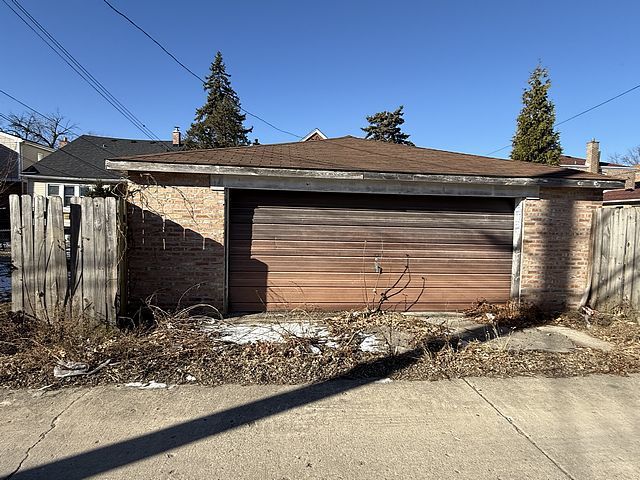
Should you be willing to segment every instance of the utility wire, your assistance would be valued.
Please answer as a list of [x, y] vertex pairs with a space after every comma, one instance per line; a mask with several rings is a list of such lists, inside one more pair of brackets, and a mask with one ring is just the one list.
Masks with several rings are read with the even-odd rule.
[[[640, 88], [640, 83], [620, 93], [578, 113], [560, 122], [555, 123], [553, 127], [557, 127], [594, 110], [619, 98]], [[510, 144], [486, 154], [488, 156], [499, 152], [513, 146]]]
[[[15, 101], [32, 112], [51, 122], [55, 121], [29, 105], [3, 90], [0, 88], [0, 93]], [[74, 158], [80, 162], [88, 166], [101, 173], [105, 173], [105, 169], [95, 165], [68, 151], [64, 151], [64, 153]], [[84, 135], [83, 139], [97, 148], [101, 150], [104, 150], [116, 157], [120, 156], [120, 155], [110, 150], [104, 146], [100, 146], [85, 136]], [[64, 172], [48, 165], [46, 166], [48, 168], [68, 176], [68, 172]], [[4, 118], [6, 121], [11, 122], [11, 119], [0, 112], [0, 117]], [[164, 144], [162, 140], [159, 140], [160, 144], [166, 149], [170, 150], [168, 146]]]
[[[158, 41], [128, 16], [109, 2], [108, 0], [103, 0], [106, 5], [117, 14], [125, 19], [125, 20], [142, 33], [161, 49], [166, 54], [176, 62], [181, 67], [191, 75], [197, 79], [200, 83], [204, 85], [206, 84], [206, 80], [188, 67], [169, 51]], [[269, 122], [263, 118], [239, 106], [240, 110], [244, 113], [260, 121], [278, 131], [300, 139], [304, 137], [280, 128]]]
[[17, 10], [10, 5], [7, 0], [1, 1], [30, 29], [71, 68], [122, 115], [137, 128], [147, 137], [156, 140], [161, 140], [152, 131], [121, 102], [100, 82], [71, 54], [16, 0], [11, 0], [18, 10]]

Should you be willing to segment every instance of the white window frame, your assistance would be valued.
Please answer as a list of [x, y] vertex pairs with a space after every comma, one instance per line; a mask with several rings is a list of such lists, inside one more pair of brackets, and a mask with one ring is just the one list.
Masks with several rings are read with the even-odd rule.
[[[62, 198], [63, 204], [63, 211], [69, 211], [71, 206], [64, 205], [64, 201], [65, 195], [64, 196], [65, 187], [74, 187], [74, 197], [80, 197], [80, 188], [91, 188], [87, 185], [81, 184], [73, 184], [57, 183], [45, 183], [46, 193], [46, 197], [58, 196]], [[59, 193], [55, 194], [49, 193], [50, 187], [57, 187]]]

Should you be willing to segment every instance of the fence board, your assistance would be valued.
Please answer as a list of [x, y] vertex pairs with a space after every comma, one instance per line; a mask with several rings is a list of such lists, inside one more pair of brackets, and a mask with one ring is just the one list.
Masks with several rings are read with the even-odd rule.
[[35, 282], [35, 271], [33, 245], [33, 218], [32, 197], [24, 195], [22, 197], [22, 215], [21, 217], [22, 223], [21, 227], [22, 231], [22, 249], [24, 269], [24, 281], [23, 285], [24, 311], [27, 315], [34, 315], [35, 311], [35, 297], [34, 293], [36, 289]]
[[622, 277], [623, 287], [621, 290], [622, 301], [628, 302], [632, 302], [632, 292], [634, 269], [635, 235], [636, 228], [635, 225], [635, 213], [633, 208], [624, 208], [621, 213], [622, 215], [625, 229], [621, 234], [623, 235], [624, 253], [622, 261]]
[[46, 309], [45, 298], [45, 291], [46, 287], [45, 282], [46, 261], [45, 222], [46, 200], [43, 196], [36, 196], [34, 199], [34, 252], [35, 278], [35, 289], [34, 293], [35, 315], [39, 318], [44, 318]]
[[78, 197], [72, 197], [70, 204], [70, 274], [69, 303], [70, 313], [72, 318], [79, 319], [83, 313], [82, 306], [83, 299], [82, 278], [82, 245], [81, 212], [81, 199]]
[[12, 273], [12, 311], [23, 311], [24, 307], [24, 300], [23, 296], [24, 292], [23, 286], [24, 276], [24, 267], [22, 251], [22, 231], [21, 210], [20, 195], [10, 195], [10, 224], [11, 246], [11, 259], [13, 268]]
[[106, 301], [106, 318], [111, 320], [116, 318], [116, 301], [118, 286], [118, 271], [117, 267], [118, 243], [117, 214], [117, 209], [116, 198], [105, 198], [105, 249]]
[[592, 277], [590, 293], [590, 298], [592, 306], [602, 306], [629, 302], [634, 308], [640, 308], [640, 225], [640, 207], [632, 206], [622, 207], [601, 207], [596, 214], [597, 221], [594, 230], [594, 250], [592, 254]]
[[640, 208], [637, 207], [632, 209], [633, 214], [630, 221], [633, 222], [634, 227], [634, 237], [632, 241], [633, 249], [633, 263], [632, 267], [633, 275], [631, 280], [632, 284], [630, 288], [631, 292], [631, 304], [639, 308], [640, 308], [640, 279], [637, 277], [640, 276], [640, 219]]
[[93, 234], [94, 238], [95, 277], [94, 296], [94, 301], [96, 318], [105, 319], [107, 314], [106, 307], [106, 268], [105, 255], [106, 245], [105, 236], [106, 232], [105, 223], [105, 198], [95, 198], [93, 201], [94, 225], [94, 230]]
[[96, 283], [94, 247], [94, 223], [93, 198], [81, 198], [82, 218], [82, 246], [83, 254], [82, 258], [83, 308], [83, 312], [91, 318], [95, 318], [95, 293]]

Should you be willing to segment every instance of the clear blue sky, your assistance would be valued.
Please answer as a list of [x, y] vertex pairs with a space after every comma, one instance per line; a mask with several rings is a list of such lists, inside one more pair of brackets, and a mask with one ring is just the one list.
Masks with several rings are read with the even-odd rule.
[[[510, 143], [527, 77], [539, 59], [549, 68], [553, 84], [551, 92], [559, 121], [640, 83], [640, 2], [632, 1], [537, 0], [533, 1], [319, 1], [112, 1], [199, 74], [205, 75], [216, 51], [221, 50], [243, 106], [284, 129], [303, 135], [317, 126], [329, 136], [360, 135], [366, 114], [405, 105], [405, 130], [417, 145], [482, 155]], [[23, 4], [76, 58], [159, 136], [168, 139], [174, 124], [186, 130], [205, 97], [200, 85], [139, 32], [109, 9], [101, 0], [21, 0]], [[58, 110], [78, 124], [81, 132], [143, 139], [142, 135], [52, 53], [4, 4], [0, 3], [3, 46], [1, 88], [45, 113]], [[604, 157], [640, 144], [640, 89], [560, 127], [562, 144], [567, 155], [584, 156], [585, 142], [594, 136], [600, 141]], [[246, 124], [255, 126], [251, 137], [266, 143], [289, 141], [293, 139], [249, 117]], [[19, 112], [23, 108], [0, 95], [0, 113]], [[508, 156], [508, 149], [495, 156]]]

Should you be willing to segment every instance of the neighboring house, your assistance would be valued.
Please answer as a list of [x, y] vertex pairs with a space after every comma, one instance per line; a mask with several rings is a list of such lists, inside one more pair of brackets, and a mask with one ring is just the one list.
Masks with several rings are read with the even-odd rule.
[[23, 139], [17, 136], [0, 131], [0, 231], [6, 231], [9, 227], [9, 194], [20, 194], [26, 191], [20, 172], [25, 168], [27, 168], [40, 161], [52, 153], [54, 149], [40, 144]]
[[150, 298], [165, 308], [206, 303], [227, 312], [304, 309], [360, 309], [387, 294], [386, 306], [400, 310], [431, 311], [462, 310], [480, 298], [496, 303], [519, 298], [553, 308], [577, 305], [586, 287], [592, 211], [602, 204], [602, 191], [621, 187], [623, 182], [596, 173], [374, 141], [348, 136], [315, 141], [154, 154], [107, 160], [107, 169], [127, 178], [132, 188], [128, 213], [128, 278], [130, 299]]
[[27, 181], [27, 191], [32, 194], [47, 196], [59, 196], [63, 198], [64, 207], [68, 208], [71, 198], [75, 196], [81, 196], [98, 183], [109, 185], [117, 184], [122, 177], [116, 172], [105, 170], [105, 159], [116, 156], [158, 153], [181, 149], [180, 133], [176, 128], [172, 141], [158, 141], [127, 139], [88, 135], [82, 135], [57, 150], [52, 154], [36, 164], [30, 166], [23, 171], [23, 176]]
[[317, 128], [313, 130], [300, 140], [302, 141], [325, 140], [328, 138], [322, 131]]
[[634, 182], [627, 181], [625, 185], [625, 189], [611, 190], [604, 192], [604, 205], [633, 205], [640, 206], [640, 181], [636, 181], [640, 176], [640, 170], [635, 174]]
[[625, 180], [625, 185], [624, 189], [609, 190], [604, 192], [604, 204], [618, 205], [631, 204], [640, 205], [640, 166], [634, 166], [604, 162], [600, 162], [600, 157], [599, 142], [593, 140], [587, 143], [587, 155], [585, 159], [567, 156], [561, 156], [561, 167], [572, 168], [617, 177]]

